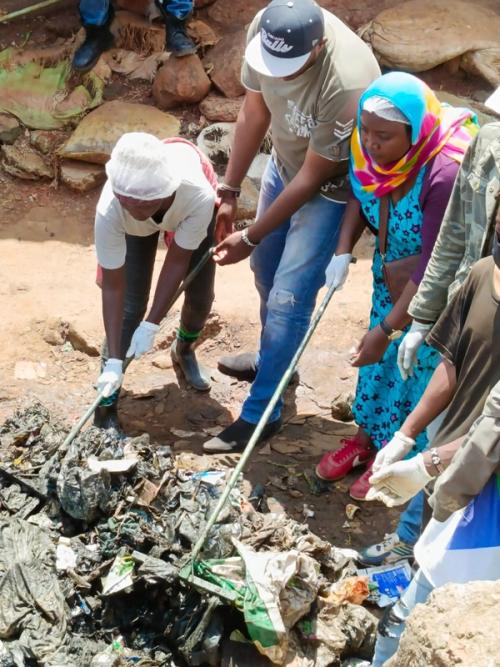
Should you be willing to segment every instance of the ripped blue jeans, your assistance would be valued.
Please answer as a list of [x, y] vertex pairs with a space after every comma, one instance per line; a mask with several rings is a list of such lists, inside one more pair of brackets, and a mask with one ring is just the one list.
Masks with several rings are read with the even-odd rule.
[[[242, 410], [242, 418], [251, 423], [257, 423], [298, 347], [309, 325], [319, 289], [324, 285], [326, 268], [335, 250], [345, 205], [317, 195], [260, 242], [251, 255], [251, 267], [254, 273], [255, 283], [260, 296], [261, 338], [257, 363], [258, 371]], [[257, 220], [283, 191], [284, 186], [274, 161], [270, 160], [263, 177], [257, 213]], [[282, 406], [281, 400], [275, 408], [269, 421], [273, 422], [279, 418]]]

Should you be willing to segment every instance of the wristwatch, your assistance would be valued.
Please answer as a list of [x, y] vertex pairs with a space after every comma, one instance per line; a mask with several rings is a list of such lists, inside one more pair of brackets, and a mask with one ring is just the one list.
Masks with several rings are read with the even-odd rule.
[[391, 328], [384, 318], [379, 324], [379, 325], [390, 341], [393, 341], [398, 339], [403, 335], [403, 331], [396, 329]]

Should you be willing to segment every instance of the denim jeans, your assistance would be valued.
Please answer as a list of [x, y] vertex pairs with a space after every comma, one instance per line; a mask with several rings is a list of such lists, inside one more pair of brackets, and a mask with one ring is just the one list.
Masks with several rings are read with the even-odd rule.
[[425, 603], [429, 595], [434, 588], [424, 575], [421, 570], [418, 570], [407, 589], [402, 595], [399, 601], [386, 611], [383, 617], [379, 623], [374, 656], [371, 667], [382, 667], [396, 652], [398, 648], [400, 638], [405, 628], [405, 622], [416, 605], [420, 603]]
[[[79, 5], [79, 9], [83, 25], [104, 25], [108, 20], [110, 8], [110, 0], [80, 0]], [[164, 0], [163, 4], [167, 12], [178, 19], [183, 20], [191, 13], [193, 6], [193, 0]]]
[[[155, 260], [158, 244], [159, 232], [145, 237], [126, 235], [125, 283], [126, 281], [121, 341], [121, 357], [125, 358], [133, 333], [142, 320], [146, 312], [150, 293]], [[208, 318], [214, 298], [215, 263], [209, 260], [186, 290], [181, 315], [181, 325], [184, 330], [194, 333], [202, 330]], [[207, 237], [192, 254], [188, 271], [192, 270], [213, 243], [215, 218], [209, 227]], [[107, 346], [105, 341], [101, 357], [104, 364], [107, 358]]]
[[[414, 545], [417, 541], [422, 531], [423, 516], [425, 497], [425, 492], [421, 490], [410, 502], [407, 508], [401, 515], [396, 532], [401, 540], [409, 544]], [[438, 432], [447, 413], [447, 408], [432, 421], [427, 428], [427, 432], [428, 446], [432, 446], [432, 443]]]
[[[335, 250], [345, 205], [337, 203], [317, 195], [262, 240], [251, 256], [251, 264], [260, 298], [261, 338], [257, 366], [257, 375], [242, 409], [242, 418], [251, 423], [257, 423], [298, 347], [309, 325], [319, 289], [324, 285], [325, 270]], [[274, 162], [270, 160], [263, 176], [257, 214], [257, 220], [276, 199], [285, 188]], [[268, 421], [273, 422], [279, 418], [282, 405], [280, 400]]]

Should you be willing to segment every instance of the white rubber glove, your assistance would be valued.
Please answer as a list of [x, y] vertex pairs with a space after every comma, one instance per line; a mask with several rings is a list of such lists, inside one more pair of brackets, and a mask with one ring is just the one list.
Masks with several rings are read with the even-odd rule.
[[418, 351], [420, 347], [424, 342], [427, 335], [434, 325], [430, 323], [421, 323], [414, 320], [410, 329], [399, 346], [397, 362], [400, 373], [403, 380], [407, 380], [413, 373], [413, 367], [415, 364]]
[[429, 483], [433, 478], [426, 470], [422, 454], [419, 454], [411, 459], [394, 463], [384, 468], [370, 477], [369, 482], [372, 488], [368, 492], [366, 500], [379, 500], [389, 507], [397, 506], [405, 503], [411, 499]]
[[126, 356], [136, 358], [136, 359], [150, 351], [153, 347], [156, 334], [159, 329], [159, 325], [144, 320], [137, 328], [134, 333]]
[[397, 431], [392, 438], [377, 454], [373, 464], [373, 473], [377, 472], [382, 468], [402, 459], [407, 455], [415, 444], [415, 440], [405, 435], [404, 433]]
[[110, 358], [106, 363], [97, 381], [96, 387], [98, 392], [103, 392], [103, 397], [107, 398], [113, 394], [121, 386], [123, 379], [123, 361], [115, 358]]
[[347, 254], [333, 255], [333, 256], [326, 270], [325, 275], [326, 284], [328, 288], [334, 286], [337, 290], [341, 289], [345, 282], [349, 273], [349, 269], [352, 258], [351, 254], [345, 253]]

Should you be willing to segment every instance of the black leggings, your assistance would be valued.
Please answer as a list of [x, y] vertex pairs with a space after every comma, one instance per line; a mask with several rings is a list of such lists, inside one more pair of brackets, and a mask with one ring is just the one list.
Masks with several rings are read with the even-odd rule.
[[[125, 283], [126, 281], [121, 342], [121, 358], [124, 359], [131, 342], [134, 331], [143, 319], [147, 308], [151, 287], [154, 266], [160, 231], [149, 236], [143, 237], [126, 235]], [[216, 264], [210, 259], [187, 288], [184, 295], [184, 301], [181, 313], [181, 326], [186, 332], [195, 333], [202, 330], [209, 316], [214, 298], [214, 284]], [[192, 253], [188, 273], [197, 265], [207, 250], [213, 245], [215, 222], [215, 217], [209, 226], [206, 237], [199, 247]], [[105, 341], [102, 354], [103, 362], [108, 358], [107, 346]]]

